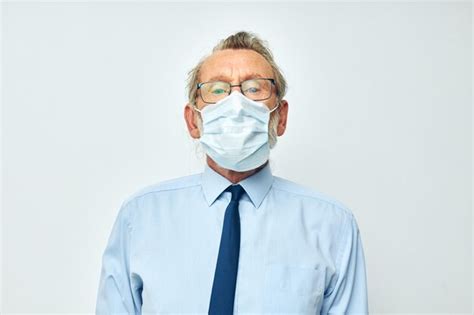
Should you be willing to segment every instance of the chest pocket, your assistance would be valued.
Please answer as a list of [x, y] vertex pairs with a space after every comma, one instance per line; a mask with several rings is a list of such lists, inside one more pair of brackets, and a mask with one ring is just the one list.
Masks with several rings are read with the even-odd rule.
[[263, 312], [282, 313], [315, 314], [321, 305], [324, 289], [324, 273], [316, 267], [303, 266], [292, 264], [271, 263], [266, 266], [265, 270], [263, 300]]

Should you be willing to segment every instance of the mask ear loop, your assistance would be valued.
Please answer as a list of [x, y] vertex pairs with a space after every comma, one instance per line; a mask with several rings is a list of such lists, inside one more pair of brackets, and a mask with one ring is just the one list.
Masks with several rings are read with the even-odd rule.
[[193, 104], [192, 106], [194, 110], [200, 113], [201, 113], [201, 110], [196, 107], [197, 106]]
[[277, 106], [275, 106], [272, 110], [271, 109], [269, 113], [271, 113], [277, 109], [280, 105], [280, 102], [278, 102]]

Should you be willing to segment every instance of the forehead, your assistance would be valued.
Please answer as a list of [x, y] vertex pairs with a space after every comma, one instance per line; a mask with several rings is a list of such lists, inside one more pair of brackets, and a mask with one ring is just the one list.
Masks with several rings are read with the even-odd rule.
[[216, 51], [206, 59], [201, 67], [199, 80], [201, 82], [217, 80], [222, 80], [230, 82], [239, 82], [250, 78], [259, 77], [273, 78], [273, 72], [271, 67], [267, 60], [261, 55], [253, 50], [243, 49], [225, 49], [227, 50]]

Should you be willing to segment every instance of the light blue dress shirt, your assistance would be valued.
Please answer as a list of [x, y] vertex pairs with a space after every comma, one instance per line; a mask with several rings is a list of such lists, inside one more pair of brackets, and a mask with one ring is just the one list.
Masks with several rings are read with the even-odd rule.
[[[364, 254], [359, 229], [353, 213], [344, 205], [326, 195], [273, 175], [268, 162], [263, 169], [240, 182], [245, 191], [239, 205], [241, 225], [241, 243], [234, 309], [234, 314], [368, 314], [367, 284]], [[203, 172], [151, 185], [136, 192], [125, 200], [118, 213], [102, 258], [102, 267], [96, 305], [96, 314], [207, 314], [209, 305], [225, 210], [231, 198], [231, 193], [223, 191], [232, 183], [206, 165]]]

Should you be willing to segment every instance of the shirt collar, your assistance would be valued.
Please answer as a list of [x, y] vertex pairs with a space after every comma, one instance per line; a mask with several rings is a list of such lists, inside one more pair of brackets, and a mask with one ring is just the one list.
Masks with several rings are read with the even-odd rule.
[[[242, 186], [249, 197], [255, 208], [258, 208], [267, 194], [273, 182], [273, 177], [268, 160], [266, 165], [256, 173], [246, 178], [238, 183]], [[209, 206], [211, 206], [213, 203], [219, 196], [232, 182], [215, 171], [206, 163], [204, 171], [202, 174], [202, 184], [204, 195]]]

